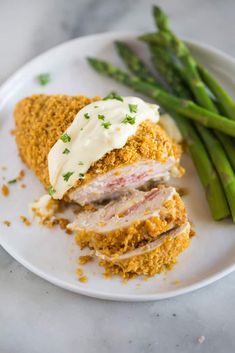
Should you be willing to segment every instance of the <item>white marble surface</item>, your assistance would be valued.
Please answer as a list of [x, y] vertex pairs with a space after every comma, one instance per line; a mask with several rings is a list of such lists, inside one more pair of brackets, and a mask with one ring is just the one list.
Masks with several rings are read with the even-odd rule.
[[[235, 273], [209, 287], [181, 297], [153, 303], [128, 303], [108, 302], [82, 297], [55, 287], [29, 272], [16, 262], [4, 251], [0, 248], [0, 353], [60, 353], [87, 352], [115, 353], [123, 352], [136, 353], [149, 352], [170, 353], [174, 352], [187, 353], [201, 352], [212, 353], [231, 353], [235, 351], [235, 337], [234, 333], [235, 317]], [[150, 14], [150, 5], [154, 1], [144, 0], [0, 0], [0, 45], [1, 49], [0, 72], [0, 83], [20, 66], [39, 53], [63, 41], [82, 35], [104, 31], [133, 29], [148, 30], [154, 26]], [[235, 24], [234, 20], [235, 0], [168, 0], [160, 2], [171, 16], [173, 26], [179, 34], [211, 44], [235, 56]], [[202, 334], [206, 340], [200, 345], [197, 340]]]

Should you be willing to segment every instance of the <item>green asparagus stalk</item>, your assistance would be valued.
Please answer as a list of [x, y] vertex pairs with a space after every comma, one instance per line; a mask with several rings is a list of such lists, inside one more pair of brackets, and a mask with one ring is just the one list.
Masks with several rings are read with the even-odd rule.
[[[177, 69], [175, 65], [171, 55], [167, 49], [162, 49], [161, 47], [150, 45], [150, 49], [153, 55], [153, 62], [155, 66], [162, 75], [163, 77], [167, 78], [168, 83], [169, 83], [177, 95], [182, 98], [189, 98], [189, 94], [185, 93], [184, 84], [185, 77], [182, 72], [182, 70]], [[234, 104], [232, 100], [218, 83], [218, 82], [213, 79], [207, 71], [206, 69], [200, 68], [200, 71], [203, 75], [204, 79], [206, 79], [208, 88], [214, 88], [212, 92], [219, 101], [219, 105], [217, 101], [216, 104], [220, 111], [227, 113], [229, 108], [230, 113]], [[235, 170], [235, 145], [233, 140], [229, 137], [217, 132], [216, 134], [224, 148], [227, 154], [227, 156], [234, 170]], [[153, 11], [154, 17], [159, 30], [164, 31], [170, 31], [168, 18], [158, 6], [154, 6]], [[215, 95], [215, 91], [219, 93]], [[164, 55], [161, 54], [162, 51]], [[222, 104], [221, 102], [225, 102]]]
[[203, 80], [210, 90], [214, 95], [220, 103], [223, 108], [223, 112], [225, 113], [227, 117], [232, 119], [235, 120], [235, 103], [234, 101], [223, 88], [205, 68], [201, 66], [198, 66], [198, 69], [201, 76]]
[[170, 87], [176, 94], [177, 96], [192, 100], [192, 96], [190, 93], [189, 89], [185, 86], [180, 77], [178, 68], [176, 66], [171, 58], [170, 53], [166, 50], [160, 47], [149, 46], [152, 54], [152, 60], [153, 64], [162, 77], [168, 76], [168, 82], [170, 81], [171, 82]]
[[[206, 85], [214, 95], [220, 103], [223, 109], [223, 114], [224, 114], [235, 121], [235, 103], [234, 101], [223, 88], [205, 68], [199, 65], [198, 66], [192, 57], [194, 65], [197, 65], [197, 68], [202, 79]], [[167, 31], [172, 34], [170, 30], [168, 17], [166, 15], [159, 6], [153, 6], [153, 16], [155, 20], [156, 24], [160, 31]], [[178, 46], [181, 46], [183, 50], [187, 49], [185, 45], [178, 40]]]
[[190, 86], [194, 94], [197, 101], [200, 101], [201, 105], [212, 111], [216, 111], [216, 108], [209, 96], [208, 97], [207, 91], [205, 86], [201, 80], [197, 70], [197, 64], [193, 58], [192, 58], [186, 45], [169, 31], [161, 31], [157, 33], [152, 33], [143, 35], [138, 38], [148, 43], [157, 45], [168, 49], [171, 48], [184, 65], [184, 74], [187, 78]]
[[[229, 211], [222, 187], [216, 172], [204, 147], [200, 139], [191, 124], [177, 114], [171, 113], [171, 114], [175, 119], [181, 131], [183, 136], [186, 141], [192, 158], [203, 186], [207, 189], [207, 198], [214, 219], [220, 218], [220, 213], [227, 215]], [[167, 81], [175, 91], [178, 91], [179, 95], [184, 96], [188, 94], [186, 89], [183, 86], [182, 81], [178, 74], [174, 69], [170, 55], [165, 51], [156, 51], [153, 47], [153, 54], [158, 56], [156, 64], [161, 67], [158, 71], [162, 76], [167, 77]], [[135, 73], [140, 78], [145, 78], [142, 74], [145, 63], [141, 61], [141, 68], [139, 71], [133, 63], [139, 60], [139, 59], [135, 52], [124, 43], [120, 43], [123, 44], [118, 48], [118, 52], [121, 57], [130, 70], [130, 71]], [[222, 208], [218, 207], [218, 202], [213, 203], [219, 199], [219, 203], [222, 203]], [[206, 173], [204, 173], [204, 169], [206, 166]], [[216, 194], [212, 195], [215, 191], [216, 188]], [[156, 82], [156, 84], [160, 84]]]
[[206, 129], [199, 125], [196, 126], [199, 131], [204, 143], [209, 150], [214, 152], [209, 154], [212, 158], [215, 165], [216, 164], [219, 175], [224, 188], [225, 192], [230, 208], [233, 220], [235, 223], [235, 201], [234, 197], [235, 193], [235, 176], [232, 168], [226, 157], [226, 155], [219, 141]]
[[[191, 88], [195, 95], [196, 99], [200, 105], [209, 110], [214, 112], [218, 112], [217, 106], [214, 103], [209, 95], [205, 85], [199, 73], [199, 69], [207, 82], [207, 87], [212, 88], [211, 91], [219, 101], [219, 106], [224, 105], [222, 114], [223, 113], [227, 114], [226, 108], [228, 105], [230, 109], [234, 107], [234, 120], [235, 118], [235, 104], [233, 101], [214, 78], [210, 75], [208, 71], [202, 67], [199, 66], [196, 61], [192, 56], [186, 44], [172, 32], [169, 26], [169, 21], [167, 15], [162, 11], [160, 7], [154, 5], [153, 10], [153, 15], [157, 26], [160, 32], [155, 34], [161, 37], [168, 37], [168, 39], [165, 43], [166, 49], [165, 47], [167, 59], [170, 66], [174, 66], [173, 59], [171, 63], [169, 63], [169, 57], [172, 57], [167, 54], [167, 50], [172, 50], [174, 55], [180, 60], [182, 61], [183, 67], [182, 69], [177, 71], [180, 77], [181, 75], [182, 81], [187, 80], [190, 85], [191, 77], [194, 77], [198, 84], [200, 88], [198, 96], [194, 83]], [[170, 45], [170, 41], [178, 44], [176, 45]], [[166, 56], [162, 58], [166, 63]], [[187, 65], [187, 61], [191, 63], [191, 65]], [[157, 45], [156, 49], [160, 48]], [[208, 96], [206, 101], [205, 96]]]
[[185, 119], [176, 113], [168, 111], [176, 122], [186, 142], [192, 159], [197, 171], [198, 175], [206, 193], [206, 196], [211, 213], [214, 220], [220, 220], [228, 217], [230, 213], [221, 183], [219, 179], [216, 171], [209, 157], [201, 140], [195, 130], [193, 126]]
[[213, 128], [233, 137], [235, 137], [235, 122], [201, 107], [192, 102], [193, 101], [178, 98], [166, 92], [161, 88], [140, 79], [136, 76], [129, 75], [120, 69], [109, 63], [105, 61], [94, 58], [88, 58], [90, 65], [98, 72], [104, 75], [112, 78], [126, 85], [139, 92], [147, 95], [157, 100], [159, 104], [163, 106], [169, 110], [174, 111], [187, 117], [209, 128]]
[[145, 64], [139, 57], [135, 55], [131, 55], [132, 51], [130, 49], [125, 43], [116, 40], [115, 44], [117, 51], [127, 64], [127, 65], [132, 72], [140, 78], [146, 81], [147, 82], [154, 84], [155, 82], [155, 78]]
[[[173, 67], [168, 65], [169, 60], [166, 60], [166, 58], [162, 56], [156, 56], [158, 52], [156, 51], [155, 50], [153, 59], [153, 63], [156, 69], [165, 79], [169, 85], [177, 95], [178, 96], [182, 98], [187, 98], [189, 94], [190, 93], [185, 93], [185, 88], [182, 81], [178, 75], [178, 72], [175, 71]], [[234, 171], [235, 169], [235, 145], [233, 139], [221, 133], [217, 132], [217, 135], [227, 154], [227, 156], [233, 168]], [[211, 153], [214, 154], [214, 152], [212, 149]], [[165, 55], [167, 55], [166, 52]]]
[[[235, 220], [235, 205], [231, 200], [235, 198], [235, 193], [231, 195], [235, 189], [235, 174], [230, 164], [230, 160], [235, 166], [235, 147], [230, 138], [217, 131], [216, 135], [221, 142], [218, 141], [213, 134], [202, 127], [197, 125], [197, 129], [205, 144], [219, 174], [230, 206], [234, 222]], [[184, 79], [185, 77], [190, 85], [191, 76], [197, 78], [197, 82], [200, 83], [200, 90], [195, 91], [195, 85], [191, 86], [192, 91], [194, 94], [198, 103], [213, 112], [217, 112], [218, 111], [213, 102], [206, 89], [206, 87], [202, 81], [198, 72], [197, 63], [192, 56], [186, 45], [178, 38], [175, 35], [169, 28], [169, 22], [167, 21], [167, 17], [160, 8], [155, 6], [154, 9], [154, 17], [160, 31], [165, 31], [172, 37], [172, 41], [177, 41], [179, 45], [183, 48], [185, 56], [183, 60], [173, 46], [172, 50], [174, 55], [180, 60], [182, 60], [183, 67], [185, 68], [184, 73]], [[228, 188], [225, 182], [224, 173], [225, 169], [229, 174], [225, 176], [234, 184], [234, 186]], [[193, 66], [187, 66], [185, 59], [187, 55], [187, 61], [193, 63]], [[215, 160], [215, 154], [222, 157]], [[220, 143], [221, 143], [228, 154], [226, 155]], [[208, 100], [206, 101], [205, 97], [207, 94]], [[223, 159], [223, 165], [221, 162]], [[226, 168], [223, 168], [225, 164]], [[211, 103], [208, 101], [211, 100]]]

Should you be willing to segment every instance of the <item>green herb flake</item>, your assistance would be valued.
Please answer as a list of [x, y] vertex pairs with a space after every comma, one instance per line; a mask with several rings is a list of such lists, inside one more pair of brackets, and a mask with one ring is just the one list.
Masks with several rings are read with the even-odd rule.
[[83, 131], [84, 129], [85, 128], [81, 128], [80, 131]]
[[65, 148], [65, 151], [64, 149], [63, 154], [69, 154], [70, 152], [71, 151], [67, 148]]
[[68, 172], [65, 174], [63, 174], [64, 181], [66, 181], [66, 183], [69, 179], [74, 173], [75, 172]]
[[119, 95], [115, 92], [110, 92], [107, 96], [102, 99], [105, 100], [115, 99], [120, 101], [123, 102], [123, 97]]
[[133, 113], [131, 112], [136, 113], [137, 113], [137, 108], [139, 107], [135, 104], [128, 104], [130, 112]]
[[112, 124], [109, 122], [104, 122], [101, 124], [105, 129], [109, 129], [109, 128]]
[[135, 119], [136, 121], [135, 117], [129, 116], [131, 115], [126, 115], [126, 116], [122, 121], [122, 123], [127, 124], [134, 125], [135, 123]]
[[52, 196], [55, 194], [56, 190], [51, 186], [49, 186], [48, 191], [49, 195]]
[[83, 173], [79, 173], [79, 179], [84, 179], [84, 174]]
[[71, 137], [66, 133], [65, 133], [61, 135], [60, 139], [65, 143], [70, 142], [71, 141]]
[[85, 119], [90, 119], [90, 115], [87, 113], [84, 114]]
[[99, 108], [99, 106], [95, 105], [94, 108]]
[[17, 179], [11, 179], [13, 180], [9, 180], [8, 183], [9, 184], [13, 184], [17, 182]]
[[98, 117], [99, 120], [105, 120], [105, 116], [101, 114], [99, 114]]
[[80, 162], [79, 160], [78, 165], [84, 165], [84, 164], [81, 160]]
[[43, 73], [39, 75], [38, 76], [38, 80], [39, 84], [43, 86], [48, 84], [49, 83], [51, 78], [49, 73]]

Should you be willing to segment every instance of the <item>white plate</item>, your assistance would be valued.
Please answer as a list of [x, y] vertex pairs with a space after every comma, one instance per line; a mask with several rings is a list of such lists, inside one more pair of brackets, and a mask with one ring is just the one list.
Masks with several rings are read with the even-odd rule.
[[[104, 279], [102, 275], [102, 269], [95, 263], [85, 265], [84, 273], [88, 278], [88, 282], [83, 284], [78, 281], [75, 272], [77, 265], [77, 259], [81, 252], [75, 244], [72, 237], [57, 229], [49, 230], [40, 226], [35, 222], [28, 228], [19, 219], [20, 215], [28, 215], [28, 203], [41, 195], [44, 190], [34, 175], [23, 165], [18, 156], [14, 139], [9, 132], [14, 126], [12, 114], [15, 103], [25, 96], [40, 92], [52, 94], [58, 93], [71, 95], [82, 94], [90, 96], [106, 94], [114, 89], [123, 95], [134, 93], [127, 88], [97, 74], [89, 67], [85, 60], [86, 56], [93, 56], [102, 57], [122, 66], [113, 48], [112, 42], [116, 39], [127, 40], [143, 57], [149, 59], [144, 45], [135, 41], [136, 34], [131, 33], [109, 33], [81, 38], [68, 42], [53, 49], [35, 59], [22, 68], [3, 85], [0, 91], [0, 133], [1, 137], [0, 162], [0, 178], [6, 177], [7, 180], [14, 178], [22, 168], [26, 170], [26, 177], [24, 181], [27, 185], [27, 189], [22, 189], [18, 184], [10, 186], [10, 196], [6, 198], [0, 195], [0, 242], [4, 249], [28, 269], [52, 283], [69, 290], [86, 295], [100, 298], [131, 301], [142, 301], [153, 300], [171, 297], [197, 289], [215, 281], [231, 272], [235, 269], [235, 228], [231, 221], [225, 221], [217, 223], [212, 221], [203, 192], [195, 170], [189, 158], [185, 155], [183, 163], [186, 168], [186, 174], [179, 183], [188, 189], [189, 193], [185, 198], [189, 215], [196, 229], [197, 236], [192, 239], [190, 247], [179, 257], [179, 262], [173, 270], [145, 281], [139, 278], [123, 284], [119, 278]], [[190, 46], [198, 59], [214, 72], [228, 90], [234, 92], [235, 61], [231, 58], [214, 49], [191, 42]], [[37, 75], [48, 71], [52, 77], [51, 82], [45, 87], [40, 86], [35, 79]], [[4, 219], [12, 221], [11, 227], [6, 227], [3, 223]], [[1, 166], [7, 166], [7, 171], [1, 170]]]

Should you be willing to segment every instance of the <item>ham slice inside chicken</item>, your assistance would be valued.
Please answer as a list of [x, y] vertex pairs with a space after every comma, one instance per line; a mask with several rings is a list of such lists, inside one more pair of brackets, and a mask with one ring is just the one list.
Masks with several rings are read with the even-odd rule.
[[161, 163], [153, 160], [147, 160], [138, 162], [131, 165], [124, 166], [121, 168], [116, 168], [105, 174], [97, 177], [88, 183], [76, 189], [69, 194], [70, 200], [83, 205], [90, 203], [107, 199], [113, 199], [131, 189], [135, 189], [140, 187], [152, 180], [161, 182], [168, 180], [172, 176], [177, 177], [181, 176], [179, 169], [177, 167], [177, 162], [174, 157], [169, 157], [165, 163]]
[[[151, 217], [158, 217], [165, 212], [166, 215], [170, 213], [171, 217], [176, 210], [165, 207], [167, 201], [172, 200], [177, 193], [174, 187], [164, 187], [160, 188], [155, 188], [148, 192], [134, 190], [120, 199], [111, 202], [105, 206], [101, 207], [96, 212], [83, 212], [78, 215], [76, 220], [67, 227], [72, 230], [79, 231], [84, 230], [88, 231], [90, 230], [99, 233], [103, 233], [130, 226], [135, 220], [142, 221], [146, 220]], [[176, 225], [172, 222], [172, 228]]]

